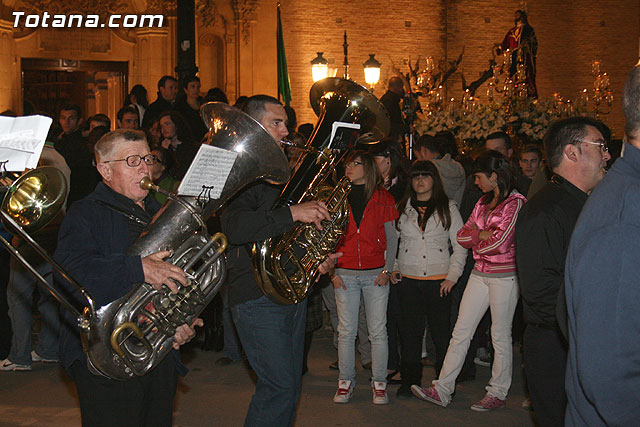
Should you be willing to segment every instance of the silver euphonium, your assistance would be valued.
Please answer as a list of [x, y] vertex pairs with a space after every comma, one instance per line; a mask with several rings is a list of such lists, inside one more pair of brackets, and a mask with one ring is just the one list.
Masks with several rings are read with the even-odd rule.
[[179, 287], [179, 294], [172, 294], [167, 290], [159, 291], [146, 283], [139, 284], [127, 295], [97, 310], [85, 344], [90, 369], [95, 373], [114, 379], [125, 379], [144, 374], [158, 364], [170, 351], [177, 326], [191, 323], [214, 297], [225, 279], [225, 259], [223, 253], [227, 240], [221, 232], [211, 238], [207, 233], [205, 222], [208, 217], [216, 213], [231, 197], [248, 184], [258, 179], [280, 184], [289, 179], [288, 161], [276, 142], [258, 122], [238, 109], [222, 103], [208, 103], [201, 107], [202, 117], [209, 129], [206, 143], [238, 154], [219, 199], [204, 200], [195, 197], [173, 196], [166, 202], [153, 220], [128, 250], [128, 254], [144, 257], [156, 252], [168, 250], [172, 253], [168, 261], [184, 269], [188, 279], [187, 285]]

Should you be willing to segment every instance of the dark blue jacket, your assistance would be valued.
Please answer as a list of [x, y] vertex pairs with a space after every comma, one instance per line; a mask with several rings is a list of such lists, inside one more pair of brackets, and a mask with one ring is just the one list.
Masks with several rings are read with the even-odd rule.
[[624, 156], [618, 159], [604, 179], [596, 188], [587, 201], [575, 227], [568, 252], [565, 271], [565, 288], [569, 323], [569, 351], [565, 386], [568, 400], [566, 426], [626, 426], [637, 425], [640, 412], [640, 310], [638, 306], [640, 299], [640, 259], [639, 255], [640, 233], [640, 150], [626, 143]]
[[[106, 203], [148, 222], [161, 206], [150, 195], [144, 200], [146, 211], [127, 198], [117, 193], [100, 182], [94, 191], [85, 198], [74, 203], [66, 215], [60, 229], [57, 248], [54, 257], [78, 283], [86, 288], [94, 300], [97, 308], [107, 304], [123, 296], [131, 290], [134, 285], [145, 280], [140, 256], [126, 256], [126, 250], [139, 235], [144, 227], [126, 216], [101, 203]], [[65, 311], [64, 321], [61, 329], [59, 343], [60, 361], [63, 366], [69, 368], [74, 361], [79, 360], [85, 363], [85, 357], [81, 347], [76, 321], [70, 313]], [[57, 278], [61, 286], [69, 288]]]

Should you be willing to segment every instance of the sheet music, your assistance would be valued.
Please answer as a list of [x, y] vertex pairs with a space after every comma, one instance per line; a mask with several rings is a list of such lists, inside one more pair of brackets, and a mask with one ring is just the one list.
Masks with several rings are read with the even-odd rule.
[[178, 189], [178, 195], [192, 196], [197, 197], [203, 192], [203, 186], [212, 190], [208, 194], [213, 199], [219, 199], [229, 174], [237, 156], [236, 152], [223, 149], [209, 145], [203, 144], [197, 153]]
[[335, 121], [337, 122], [333, 122], [332, 126], [332, 130], [330, 138], [329, 148], [331, 148], [333, 144], [336, 133], [339, 128], [346, 128], [359, 130], [360, 128], [360, 124], [343, 122]]
[[48, 117], [38, 115], [15, 118], [0, 116], [0, 161], [9, 160], [5, 167], [9, 171], [23, 171], [27, 168], [36, 168], [42, 151], [52, 119]]

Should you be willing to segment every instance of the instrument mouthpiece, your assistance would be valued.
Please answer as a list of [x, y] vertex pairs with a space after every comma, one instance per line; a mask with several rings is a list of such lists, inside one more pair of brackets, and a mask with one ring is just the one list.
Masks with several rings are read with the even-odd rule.
[[145, 190], [153, 190], [155, 186], [153, 182], [150, 177], [146, 176], [142, 178], [139, 184], [140, 187]]

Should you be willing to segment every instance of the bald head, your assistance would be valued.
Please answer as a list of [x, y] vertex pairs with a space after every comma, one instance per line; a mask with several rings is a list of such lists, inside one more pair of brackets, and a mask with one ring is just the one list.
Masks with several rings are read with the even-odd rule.
[[388, 90], [395, 93], [400, 95], [404, 95], [403, 81], [400, 77], [394, 76], [389, 79], [388, 86]]

